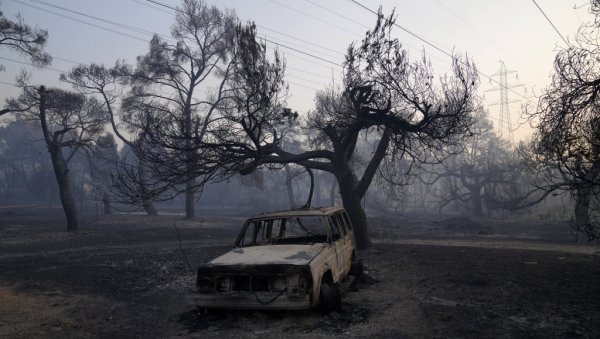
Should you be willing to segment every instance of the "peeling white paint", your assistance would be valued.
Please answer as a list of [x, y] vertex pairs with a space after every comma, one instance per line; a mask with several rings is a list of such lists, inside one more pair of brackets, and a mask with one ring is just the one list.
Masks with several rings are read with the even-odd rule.
[[321, 244], [304, 245], [298, 244], [283, 244], [279, 245], [268, 245], [239, 248], [233, 250], [211, 261], [210, 264], [225, 265], [240, 265], [249, 264], [253, 265], [270, 264], [280, 264], [305, 265], [309, 263], [311, 259], [317, 255], [327, 245]]

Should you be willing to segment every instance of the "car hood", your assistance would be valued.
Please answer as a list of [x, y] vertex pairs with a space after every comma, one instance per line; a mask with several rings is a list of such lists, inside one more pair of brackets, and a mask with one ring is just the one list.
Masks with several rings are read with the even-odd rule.
[[283, 245], [267, 245], [238, 248], [232, 250], [225, 254], [210, 261], [210, 264], [217, 265], [257, 265], [278, 264], [301, 265], [306, 265], [317, 255], [324, 249], [325, 245], [321, 244], [304, 245], [294, 244], [287, 244]]

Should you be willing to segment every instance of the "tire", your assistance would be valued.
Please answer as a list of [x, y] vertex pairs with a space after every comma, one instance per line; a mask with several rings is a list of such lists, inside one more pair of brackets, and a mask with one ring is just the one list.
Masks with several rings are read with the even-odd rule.
[[332, 311], [339, 311], [341, 307], [341, 295], [339, 287], [337, 284], [332, 284], [322, 283], [320, 289], [321, 309], [324, 313], [328, 313]]
[[349, 274], [355, 277], [359, 277], [363, 274], [364, 270], [364, 267], [362, 261], [358, 260], [351, 262], [351, 268], [350, 266]]

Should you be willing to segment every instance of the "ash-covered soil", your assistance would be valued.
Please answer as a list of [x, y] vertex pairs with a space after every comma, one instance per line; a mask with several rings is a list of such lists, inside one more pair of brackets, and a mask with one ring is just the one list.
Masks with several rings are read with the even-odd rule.
[[425, 337], [593, 338], [600, 337], [600, 263], [596, 244], [572, 243], [567, 225], [554, 222], [449, 218], [436, 220], [372, 218], [371, 223], [375, 239], [372, 247], [360, 254], [368, 272], [343, 297], [342, 311], [323, 315], [318, 310], [297, 312], [211, 311], [196, 310], [194, 303], [195, 265], [211, 259], [229, 249], [244, 218], [207, 216], [189, 222], [176, 216], [151, 217], [123, 215], [83, 217], [80, 233], [65, 233], [60, 211], [44, 211], [27, 215], [21, 210], [0, 217], [0, 338], [134, 337], [153, 338], [177, 337], [216, 338], [226, 337], [259, 338], [301, 337], [305, 338], [346, 337], [418, 338]]

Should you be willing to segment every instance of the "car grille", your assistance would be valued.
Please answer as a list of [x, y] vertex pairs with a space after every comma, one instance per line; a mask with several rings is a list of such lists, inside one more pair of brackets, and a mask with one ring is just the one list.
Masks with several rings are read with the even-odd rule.
[[287, 285], [285, 276], [245, 275], [236, 275], [234, 276], [223, 276], [217, 278], [217, 290], [221, 292], [234, 291], [266, 292], [276, 292], [284, 290]]

